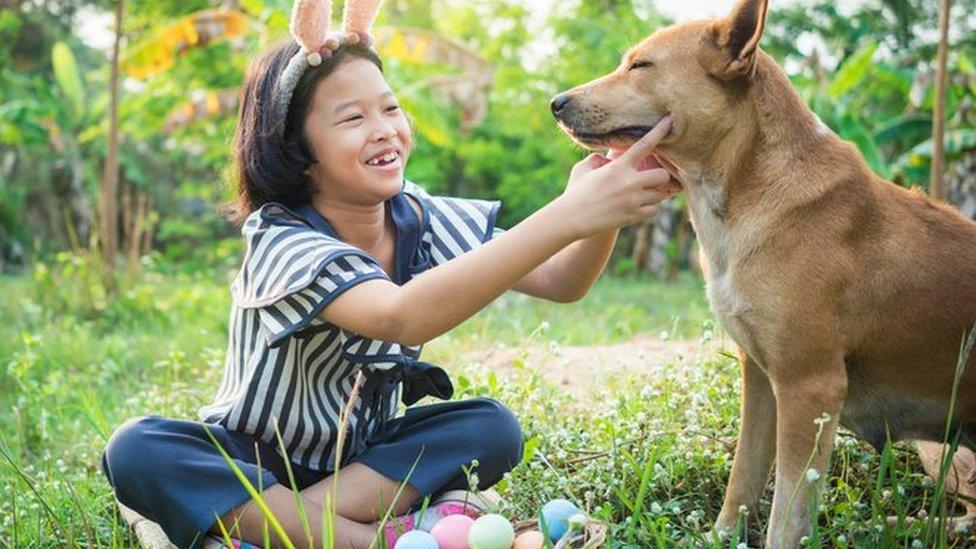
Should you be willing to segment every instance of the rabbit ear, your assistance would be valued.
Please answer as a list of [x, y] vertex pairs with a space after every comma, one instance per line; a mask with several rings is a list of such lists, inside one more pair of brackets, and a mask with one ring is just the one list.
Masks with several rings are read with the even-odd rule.
[[289, 29], [296, 42], [308, 52], [316, 52], [324, 45], [329, 28], [331, 17], [331, 0], [295, 0], [291, 17]]
[[344, 9], [343, 22], [343, 31], [348, 33], [353, 32], [363, 35], [369, 34], [372, 25], [378, 12], [381, 0], [346, 0]]

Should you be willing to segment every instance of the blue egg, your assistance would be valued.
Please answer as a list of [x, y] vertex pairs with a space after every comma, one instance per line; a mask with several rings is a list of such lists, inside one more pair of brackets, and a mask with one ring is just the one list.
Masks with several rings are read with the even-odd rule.
[[541, 523], [545, 522], [545, 528], [548, 532], [550, 540], [555, 543], [566, 533], [568, 526], [567, 519], [573, 515], [581, 512], [574, 504], [567, 500], [563, 499], [555, 499], [545, 504], [542, 509], [542, 520], [540, 520], [540, 529], [544, 528]]
[[426, 532], [419, 530], [411, 530], [398, 538], [393, 549], [438, 549], [438, 543], [432, 535]]

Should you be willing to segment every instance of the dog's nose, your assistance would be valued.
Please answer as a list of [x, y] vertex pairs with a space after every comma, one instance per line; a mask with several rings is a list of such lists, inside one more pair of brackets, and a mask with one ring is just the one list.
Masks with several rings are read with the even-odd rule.
[[549, 105], [554, 116], [559, 117], [560, 113], [564, 110], [565, 106], [569, 103], [570, 99], [569, 95], [564, 93], [565, 94], [560, 94], [554, 97]]

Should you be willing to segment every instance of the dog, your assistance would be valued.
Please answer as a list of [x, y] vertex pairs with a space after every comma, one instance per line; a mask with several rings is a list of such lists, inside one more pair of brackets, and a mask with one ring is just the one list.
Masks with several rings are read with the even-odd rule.
[[[775, 459], [775, 484], [765, 546], [794, 547], [809, 530], [820, 484], [828, 469], [838, 422], [879, 449], [889, 438], [944, 442], [957, 362], [969, 362], [958, 384], [950, 427], [971, 450], [976, 440], [976, 357], [962, 359], [961, 345], [976, 320], [976, 225], [947, 206], [874, 175], [856, 148], [830, 131], [805, 104], [776, 62], [759, 48], [769, 0], [741, 0], [725, 18], [679, 24], [658, 30], [627, 52], [614, 72], [553, 97], [550, 107], [564, 133], [589, 150], [625, 149], [668, 114], [673, 128], [654, 154], [683, 185], [705, 268], [707, 296], [715, 316], [739, 347], [742, 376], [741, 428], [725, 498], [714, 528], [720, 532], [735, 528], [743, 505], [754, 512]], [[938, 452], [928, 452], [927, 469], [939, 460]]]

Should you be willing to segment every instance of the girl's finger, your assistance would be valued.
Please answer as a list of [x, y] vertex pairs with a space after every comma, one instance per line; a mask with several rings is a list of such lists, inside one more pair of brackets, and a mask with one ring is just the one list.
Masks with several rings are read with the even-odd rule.
[[647, 133], [625, 151], [619, 158], [624, 160], [630, 165], [634, 167], [638, 166], [641, 161], [651, 154], [663, 138], [667, 136], [671, 129], [672, 123], [671, 115], [666, 115]]
[[657, 205], [653, 204], [640, 206], [637, 210], [638, 214], [644, 219], [650, 218], [657, 212]]
[[646, 170], [638, 172], [638, 180], [643, 187], [660, 187], [669, 183], [671, 179], [670, 173], [666, 170], [662, 168], [655, 168], [657, 169]]

